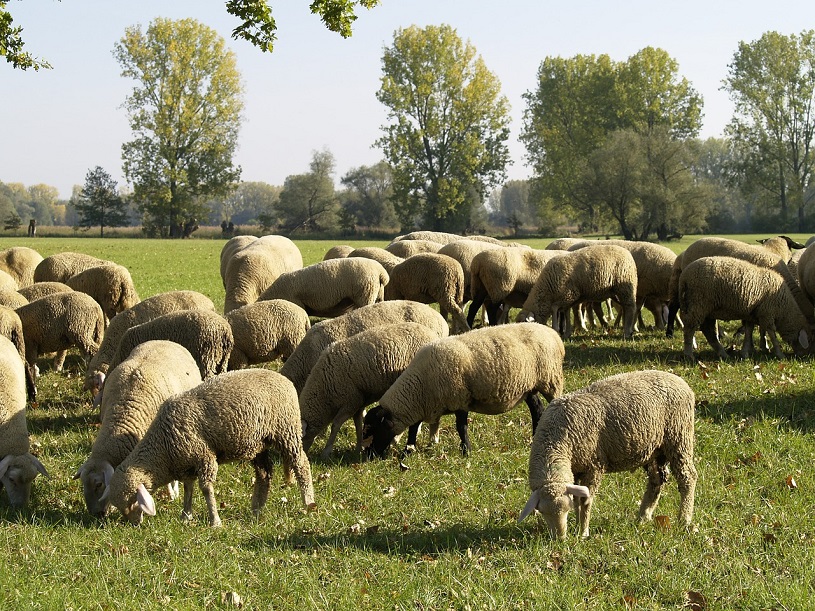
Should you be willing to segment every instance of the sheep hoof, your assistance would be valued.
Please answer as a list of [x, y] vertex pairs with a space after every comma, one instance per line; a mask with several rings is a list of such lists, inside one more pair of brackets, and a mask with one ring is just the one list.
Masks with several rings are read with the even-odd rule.
[[182, 511], [180, 518], [182, 522], [188, 524], [192, 522], [193, 518], [192, 514], [185, 511]]

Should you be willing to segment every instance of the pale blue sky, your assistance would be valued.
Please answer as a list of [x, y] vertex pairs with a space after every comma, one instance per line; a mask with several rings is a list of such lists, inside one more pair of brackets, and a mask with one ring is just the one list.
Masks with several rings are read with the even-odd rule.
[[378, 162], [382, 153], [372, 146], [385, 120], [384, 108], [377, 100], [383, 47], [391, 44], [395, 29], [412, 25], [449, 24], [472, 43], [499, 80], [512, 108], [510, 178], [528, 178], [524, 147], [517, 140], [524, 108], [522, 93], [534, 89], [537, 69], [544, 57], [607, 53], [620, 62], [646, 46], [662, 47], [679, 62], [679, 70], [705, 99], [703, 137], [720, 136], [732, 113], [731, 102], [719, 87], [740, 41], [753, 41], [770, 29], [789, 34], [815, 27], [815, 4], [808, 0], [766, 2], [721, 0], [669, 2], [655, 0], [556, 2], [541, 0], [383, 0], [383, 6], [361, 13], [348, 40], [326, 30], [318, 18], [308, 12], [308, 0], [278, 0], [271, 2], [280, 32], [274, 54], [262, 53], [249, 44], [230, 39], [235, 22], [220, 0], [9, 0], [15, 24], [23, 26], [27, 50], [52, 62], [53, 71], [14, 71], [4, 62], [0, 63], [0, 181], [51, 184], [67, 199], [74, 184], [82, 184], [87, 170], [99, 164], [122, 183], [121, 144], [131, 138], [126, 115], [121, 105], [133, 84], [123, 78], [110, 50], [129, 24], [147, 25], [156, 16], [173, 18], [192, 17], [219, 31], [236, 53], [246, 90], [244, 118], [236, 161], [243, 169], [243, 179], [282, 185], [287, 175], [307, 172], [313, 151], [328, 148], [337, 160], [336, 181], [351, 168]]

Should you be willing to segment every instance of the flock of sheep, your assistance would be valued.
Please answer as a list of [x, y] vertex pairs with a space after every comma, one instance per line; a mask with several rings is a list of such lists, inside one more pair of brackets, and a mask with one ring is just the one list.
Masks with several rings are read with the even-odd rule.
[[[210, 526], [221, 525], [214, 489], [219, 462], [250, 460], [256, 473], [251, 508], [258, 514], [268, 498], [273, 452], [281, 457], [286, 482], [297, 481], [305, 507], [316, 506], [308, 455], [316, 437], [331, 428], [322, 454], [329, 457], [343, 422], [354, 419], [357, 451], [380, 458], [407, 430], [407, 449], [414, 447], [420, 423], [427, 423], [435, 440], [441, 416], [454, 413], [463, 454], [469, 452], [468, 413], [500, 414], [526, 402], [534, 432], [529, 465], [530, 497], [520, 519], [538, 510], [554, 536], [565, 537], [567, 512], [576, 510], [581, 536], [588, 536], [591, 502], [604, 473], [644, 467], [649, 479], [638, 517], [650, 520], [670, 467], [680, 491], [679, 521], [691, 523], [697, 474], [693, 463], [695, 394], [679, 376], [659, 371], [636, 371], [610, 377], [563, 396], [564, 339], [597, 316], [605, 326], [618, 310], [625, 339], [634, 336], [643, 306], [652, 312], [656, 326], [670, 335], [677, 323], [683, 325], [685, 357], [692, 360], [697, 330], [721, 357], [728, 356], [718, 337], [717, 320], [739, 320], [745, 329], [741, 356], [752, 354], [754, 325], [771, 340], [774, 353], [783, 358], [778, 335], [798, 354], [807, 353], [815, 316], [815, 251], [781, 236], [755, 246], [722, 238], [701, 238], [678, 256], [663, 246], [642, 242], [557, 240], [541, 251], [484, 237], [470, 238], [436, 232], [417, 232], [396, 238], [386, 248], [334, 246], [320, 262], [305, 267], [298, 246], [283, 236], [237, 236], [222, 248], [220, 268], [226, 294], [224, 315], [201, 293], [179, 289], [141, 300], [126, 267], [70, 251], [44, 258], [31, 248], [17, 247], [0, 252], [0, 478], [12, 506], [27, 505], [33, 479], [48, 470], [30, 451], [25, 416], [26, 402], [36, 397], [37, 360], [52, 352], [58, 372], [70, 347], [79, 349], [88, 364], [83, 386], [100, 410], [101, 425], [89, 457], [76, 471], [89, 513], [102, 517], [114, 506], [134, 525], [157, 510], [151, 492], [166, 485], [173, 499], [184, 484], [182, 519], [192, 520], [192, 495], [196, 481], [206, 499]], [[284, 359], [279, 372], [249, 366]], [[511, 308], [521, 308], [513, 322], [508, 317]], [[473, 328], [483, 306], [482, 326]]]

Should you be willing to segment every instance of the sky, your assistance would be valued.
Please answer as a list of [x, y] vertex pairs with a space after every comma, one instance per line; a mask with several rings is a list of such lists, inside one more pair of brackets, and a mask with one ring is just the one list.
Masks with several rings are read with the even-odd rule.
[[144, 30], [153, 18], [194, 18], [220, 32], [236, 55], [245, 89], [243, 122], [234, 162], [242, 167], [242, 180], [282, 185], [288, 175], [307, 173], [314, 151], [329, 149], [336, 159], [335, 183], [352, 168], [377, 163], [383, 156], [375, 144], [387, 119], [384, 106], [377, 101], [383, 49], [392, 44], [395, 30], [412, 26], [451, 24], [463, 40], [469, 40], [498, 79], [511, 106], [509, 179], [529, 178], [525, 147], [518, 141], [525, 105], [522, 94], [535, 89], [537, 69], [545, 57], [608, 54], [614, 61], [623, 61], [647, 46], [663, 48], [678, 62], [680, 75], [687, 78], [704, 99], [704, 123], [700, 137], [720, 137], [732, 114], [732, 103], [721, 87], [739, 43], [757, 40], [766, 30], [791, 35], [815, 26], [815, 12], [811, 0], [741, 0], [632, 1], [586, 0], [579, 2], [533, 0], [382, 0], [381, 6], [359, 12], [351, 39], [326, 30], [319, 18], [308, 11], [309, 0], [269, 0], [279, 28], [274, 53], [264, 53], [247, 42], [233, 40], [230, 34], [239, 21], [226, 12], [224, 0], [9, 0], [8, 7], [16, 25], [22, 26], [27, 51], [52, 63], [53, 70], [19, 71], [0, 61], [0, 182], [53, 185], [66, 200], [92, 167], [101, 166], [124, 187], [120, 146], [132, 137], [123, 103], [135, 83], [122, 77], [111, 50], [129, 25], [141, 24]]

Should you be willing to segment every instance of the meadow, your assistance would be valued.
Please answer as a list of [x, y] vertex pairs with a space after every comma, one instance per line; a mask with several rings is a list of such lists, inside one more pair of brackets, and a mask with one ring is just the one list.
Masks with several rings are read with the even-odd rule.
[[[687, 530], [676, 523], [678, 492], [672, 478], [666, 486], [653, 523], [637, 524], [636, 513], [646, 480], [642, 471], [606, 475], [595, 502], [589, 540], [578, 540], [570, 515], [571, 534], [565, 541], [553, 541], [537, 517], [518, 524], [515, 519], [528, 498], [527, 473], [531, 432], [528, 410], [523, 406], [496, 418], [472, 413], [472, 454], [461, 457], [452, 418], [442, 421], [442, 443], [432, 447], [421, 435], [419, 453], [365, 463], [353, 450], [353, 426], [345, 424], [330, 462], [318, 457], [324, 441], [316, 440], [311, 458], [318, 511], [305, 513], [296, 487], [282, 487], [279, 468], [265, 512], [255, 519], [250, 510], [252, 467], [246, 464], [222, 465], [216, 486], [224, 528], [209, 529], [201, 492], [195, 490], [193, 524], [179, 521], [181, 502], [158, 497], [158, 514], [134, 529], [115, 514], [100, 522], [87, 514], [75, 471], [87, 456], [99, 425], [88, 395], [81, 392], [82, 361], [73, 350], [59, 375], [42, 359], [38, 403], [29, 406], [28, 421], [34, 450], [51, 474], [35, 480], [30, 508], [14, 512], [0, 492], [0, 609], [190, 609], [238, 607], [255, 609], [809, 609], [815, 590], [815, 380], [810, 359], [780, 361], [762, 354], [749, 361], [718, 362], [699, 334], [699, 364], [683, 362], [681, 332], [672, 338], [648, 328], [626, 342], [618, 329], [577, 334], [566, 346], [566, 392], [621, 371], [655, 368], [679, 374], [697, 392], [696, 463], [699, 474], [693, 527]], [[210, 296], [220, 310], [225, 296], [218, 269], [222, 239], [161, 240], [42, 238], [0, 238], [0, 250], [15, 245], [31, 246], [44, 256], [73, 249], [128, 266], [142, 298], [167, 290], [192, 289]], [[334, 242], [298, 241], [305, 263], [317, 262]], [[688, 236], [668, 245], [679, 253], [695, 238]], [[385, 241], [351, 242], [351, 246], [385, 246]], [[541, 248], [550, 240], [522, 240]]]

